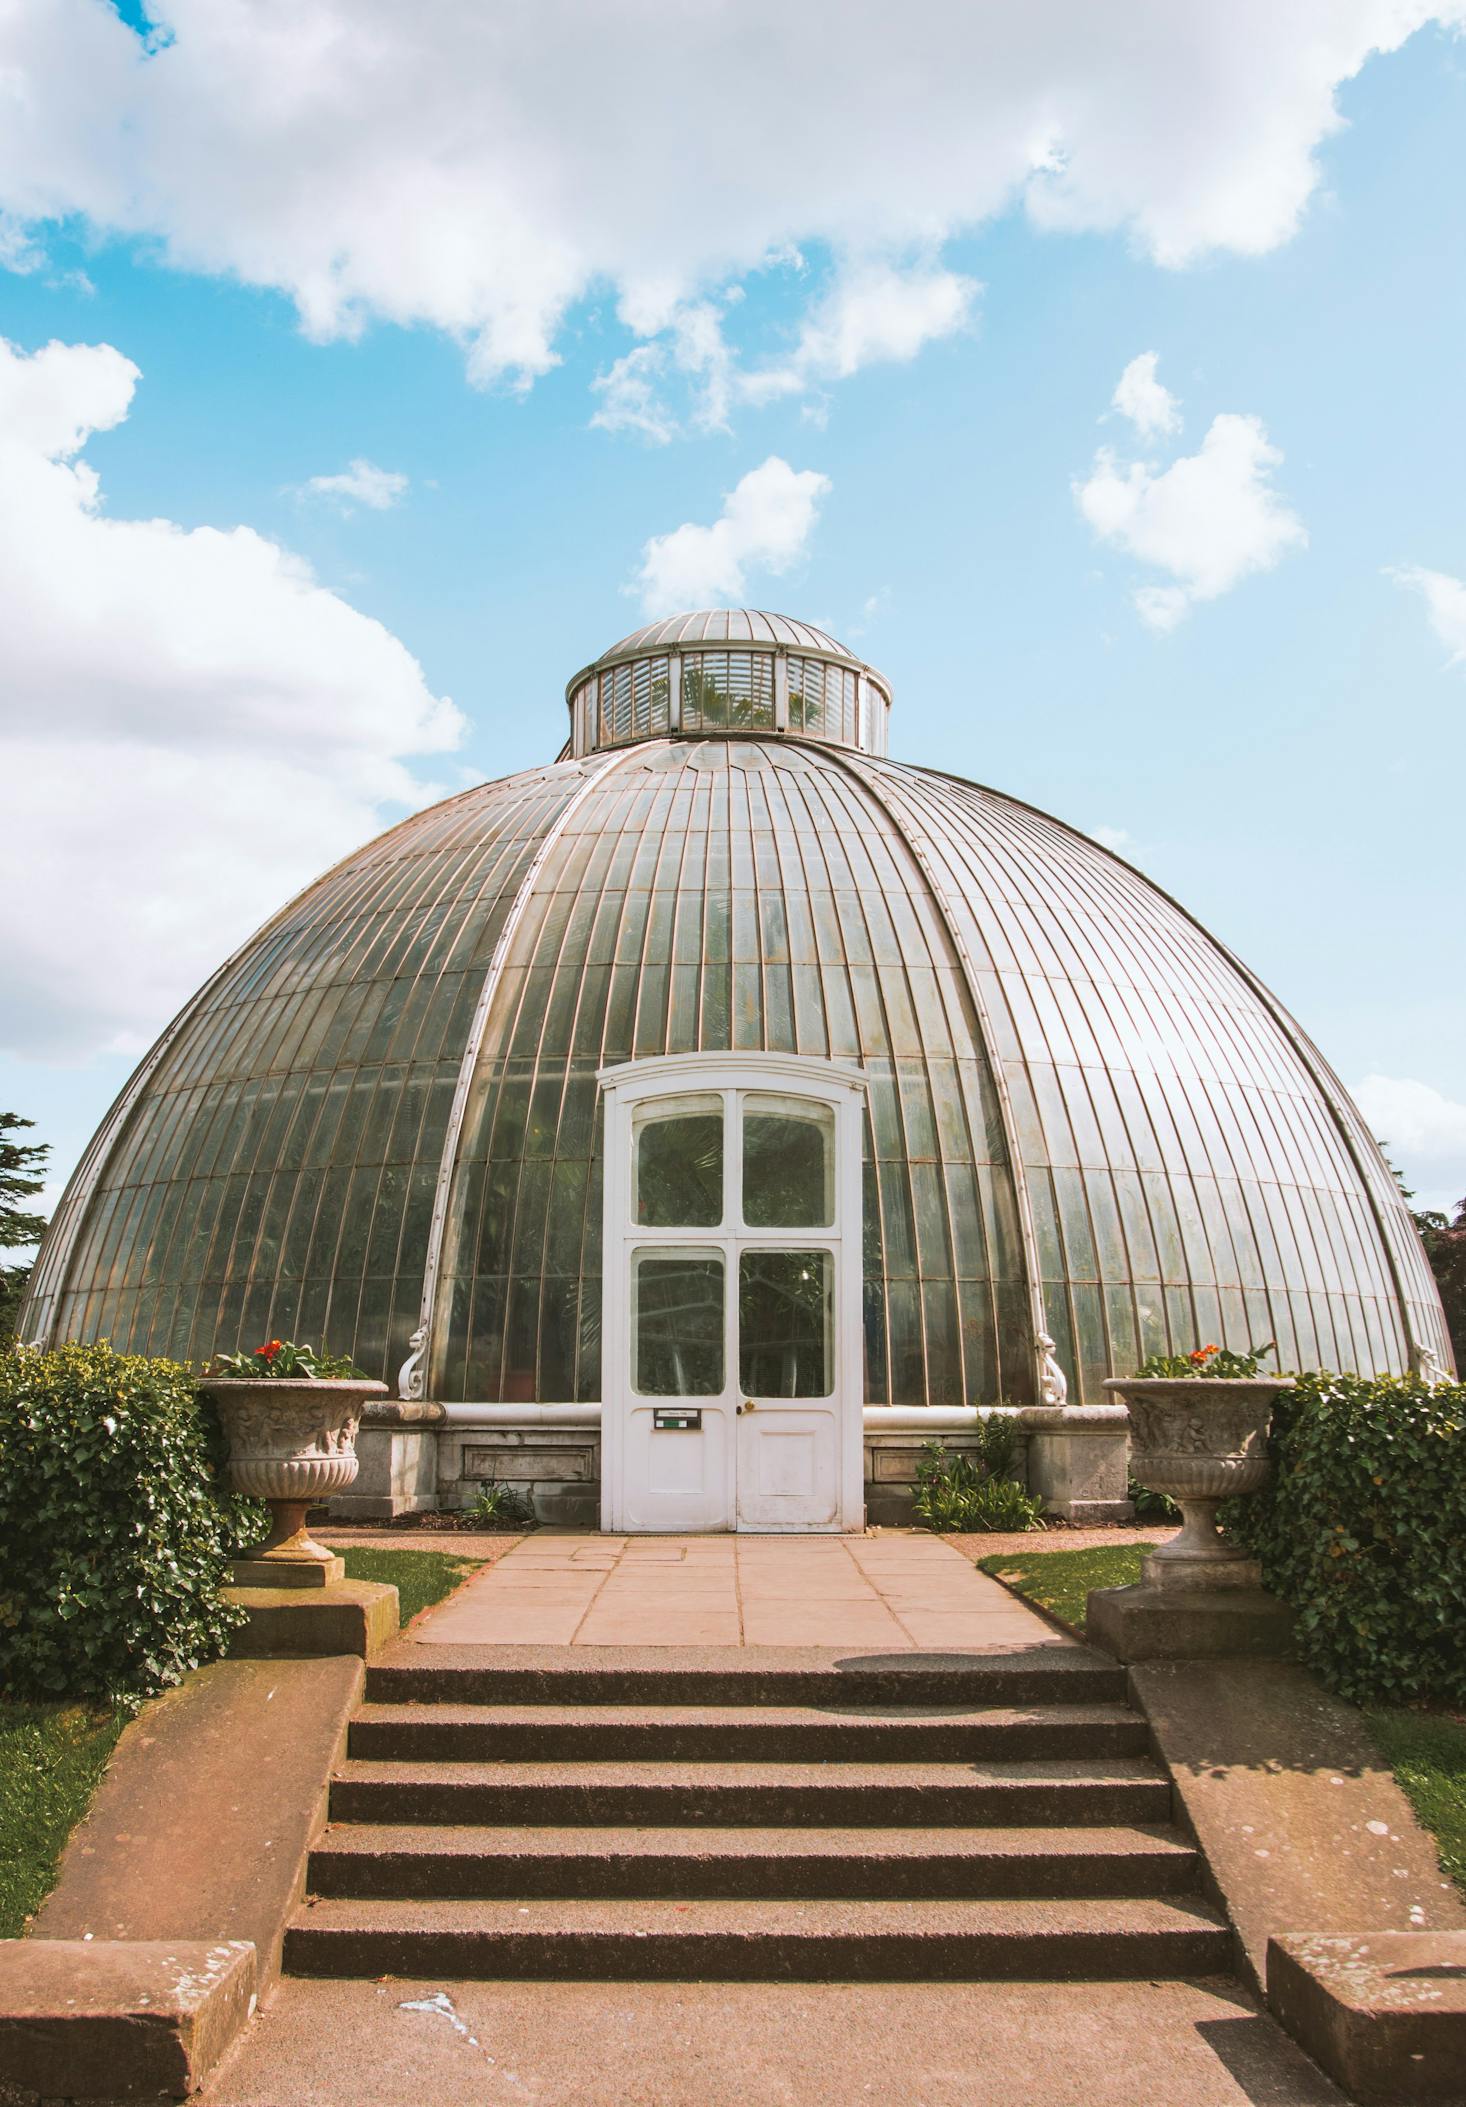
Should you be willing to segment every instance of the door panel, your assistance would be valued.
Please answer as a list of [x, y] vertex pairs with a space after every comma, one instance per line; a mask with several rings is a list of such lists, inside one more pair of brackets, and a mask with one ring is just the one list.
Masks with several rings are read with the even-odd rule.
[[834, 1345], [834, 1261], [829, 1250], [745, 1248], [739, 1254], [738, 1367], [741, 1398], [738, 1432], [738, 1522], [741, 1529], [806, 1530], [832, 1527], [838, 1513], [839, 1457]]
[[656, 1428], [657, 1406], [635, 1399], [625, 1414], [625, 1528], [630, 1531], [677, 1534], [727, 1530], [733, 1526], [729, 1495], [733, 1473], [728, 1429], [733, 1420], [732, 1404], [699, 1401], [696, 1409], [700, 1423], [689, 1430]]

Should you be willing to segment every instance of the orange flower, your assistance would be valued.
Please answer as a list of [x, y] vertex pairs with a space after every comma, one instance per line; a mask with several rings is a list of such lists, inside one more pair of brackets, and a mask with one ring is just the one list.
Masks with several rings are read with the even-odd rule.
[[1208, 1344], [1191, 1352], [1188, 1357], [1192, 1364], [1198, 1366], [1204, 1365], [1207, 1359], [1218, 1352], [1219, 1348], [1214, 1344]]
[[282, 1348], [283, 1342], [277, 1338], [266, 1343], [256, 1350], [256, 1357], [272, 1360], [276, 1357]]

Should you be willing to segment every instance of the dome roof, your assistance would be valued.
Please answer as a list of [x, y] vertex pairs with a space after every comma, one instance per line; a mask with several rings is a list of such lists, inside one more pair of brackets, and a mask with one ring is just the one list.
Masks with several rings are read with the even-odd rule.
[[1340, 1084], [1303, 1033], [1243, 966], [1143, 876], [1055, 819], [978, 785], [801, 736], [656, 737], [482, 785], [401, 823], [306, 889], [220, 969], [149, 1054], [96, 1138], [60, 1206], [35, 1272], [26, 1330], [196, 1358], [275, 1334], [325, 1341], [390, 1380], [425, 1324], [428, 1394], [452, 1400], [566, 1401], [600, 1396], [600, 1067], [644, 1055], [733, 1048], [859, 1062], [869, 1081], [865, 1221], [865, 1391], [872, 1402], [944, 1404], [1033, 1398], [1035, 1332], [1051, 1333], [1078, 1401], [1152, 1350], [1277, 1340], [1279, 1365], [1403, 1370], [1419, 1346], [1450, 1362], [1438, 1296], [1396, 1183]]
[[862, 662], [842, 644], [818, 628], [782, 615], [751, 609], [714, 608], [683, 613], [648, 624], [614, 644], [594, 662], [596, 667], [674, 645], [748, 642], [787, 647], [791, 650], [838, 658], [858, 666]]

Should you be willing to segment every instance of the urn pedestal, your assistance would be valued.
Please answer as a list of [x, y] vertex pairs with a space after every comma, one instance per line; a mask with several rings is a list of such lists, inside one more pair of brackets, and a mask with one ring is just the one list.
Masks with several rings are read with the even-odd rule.
[[1170, 1495], [1182, 1509], [1182, 1528], [1143, 1560], [1141, 1581], [1132, 1587], [1092, 1591], [1088, 1599], [1087, 1628], [1092, 1638], [1124, 1660], [1204, 1658], [1230, 1654], [1264, 1656], [1286, 1652], [1292, 1629], [1291, 1611], [1262, 1588], [1259, 1564], [1219, 1533], [1215, 1513], [1222, 1500], [1258, 1491], [1271, 1470], [1266, 1446], [1273, 1399], [1289, 1385], [1279, 1378], [1115, 1378], [1104, 1386], [1128, 1407], [1131, 1431], [1130, 1472], [1143, 1487]]
[[272, 1527], [265, 1541], [234, 1561], [233, 1580], [239, 1587], [325, 1587], [344, 1578], [343, 1560], [312, 1539], [304, 1523], [308, 1507], [344, 1490], [357, 1476], [355, 1436], [365, 1400], [386, 1395], [386, 1384], [359, 1379], [205, 1378], [198, 1387], [215, 1402], [229, 1447], [229, 1479], [235, 1491], [265, 1500], [271, 1508]]

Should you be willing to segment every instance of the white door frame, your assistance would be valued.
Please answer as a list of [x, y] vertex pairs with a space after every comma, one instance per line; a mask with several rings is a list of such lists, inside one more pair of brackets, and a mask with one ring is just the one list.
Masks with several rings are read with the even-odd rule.
[[[849, 1533], [863, 1529], [862, 1177], [866, 1077], [852, 1064], [794, 1055], [731, 1052], [661, 1056], [611, 1066], [598, 1074], [604, 1097], [604, 1174], [601, 1467], [601, 1527], [618, 1534], [647, 1524], [628, 1522], [627, 1423], [630, 1400], [630, 1262], [636, 1246], [719, 1248], [725, 1253], [726, 1398], [708, 1404], [729, 1417], [720, 1431], [727, 1476], [725, 1511], [715, 1529], [737, 1528], [736, 1427], [731, 1399], [737, 1380], [737, 1255], [742, 1249], [828, 1249], [834, 1265], [834, 1387], [838, 1423], [837, 1504], [828, 1532]], [[803, 1098], [831, 1108], [835, 1119], [835, 1220], [829, 1229], [745, 1229], [741, 1216], [741, 1103], [750, 1090]], [[723, 1096], [723, 1220], [717, 1227], [654, 1228], [634, 1223], [632, 1208], [632, 1142], [636, 1112], [655, 1099], [693, 1095]]]

